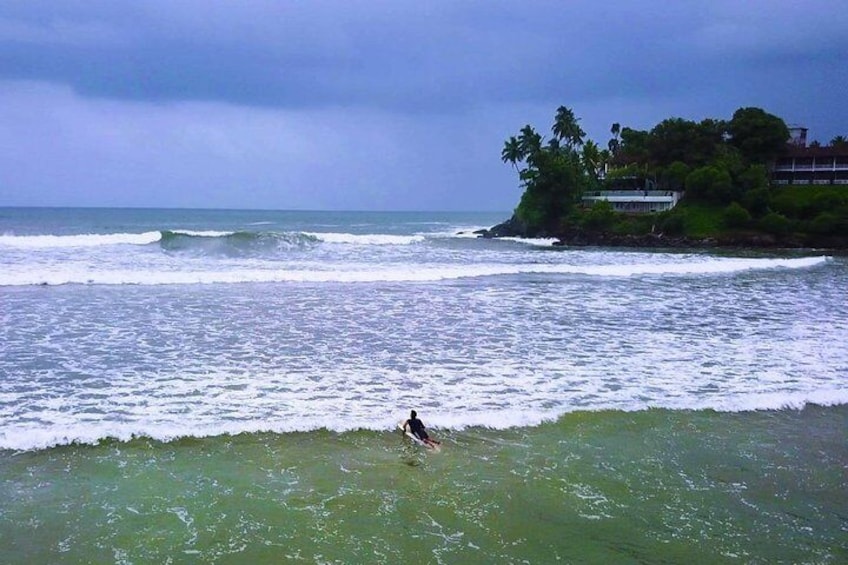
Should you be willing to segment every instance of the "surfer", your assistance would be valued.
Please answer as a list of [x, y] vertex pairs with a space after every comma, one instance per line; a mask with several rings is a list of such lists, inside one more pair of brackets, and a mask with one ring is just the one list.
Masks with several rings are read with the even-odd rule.
[[421, 420], [417, 418], [417, 414], [415, 410], [411, 410], [410, 418], [404, 422], [402, 428], [405, 433], [408, 427], [410, 432], [428, 446], [433, 447], [441, 443], [429, 437]]

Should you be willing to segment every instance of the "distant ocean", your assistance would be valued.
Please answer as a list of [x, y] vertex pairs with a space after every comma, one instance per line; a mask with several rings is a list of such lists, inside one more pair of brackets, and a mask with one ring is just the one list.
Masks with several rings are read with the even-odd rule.
[[[683, 251], [553, 247], [550, 240], [483, 240], [471, 232], [506, 219], [508, 214], [0, 208], [0, 563], [641, 563], [847, 563], [848, 545], [848, 259], [819, 251]], [[444, 449], [432, 454], [404, 441], [395, 426], [414, 408]]]

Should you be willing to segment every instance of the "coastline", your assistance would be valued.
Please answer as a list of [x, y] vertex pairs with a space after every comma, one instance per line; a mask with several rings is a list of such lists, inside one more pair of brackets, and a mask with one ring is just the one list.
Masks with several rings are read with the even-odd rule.
[[759, 232], [729, 231], [706, 237], [698, 238], [660, 233], [634, 234], [619, 234], [601, 231], [591, 231], [579, 228], [573, 228], [554, 233], [530, 234], [525, 226], [514, 217], [490, 228], [473, 232], [479, 237], [485, 238], [520, 237], [551, 237], [558, 240], [552, 245], [566, 247], [607, 247], [685, 249], [697, 248], [702, 249], [718, 248], [731, 249], [791, 249], [795, 250], [808, 249], [831, 250], [843, 253], [848, 252], [848, 235], [834, 236], [807, 234], [789, 234], [782, 236]]

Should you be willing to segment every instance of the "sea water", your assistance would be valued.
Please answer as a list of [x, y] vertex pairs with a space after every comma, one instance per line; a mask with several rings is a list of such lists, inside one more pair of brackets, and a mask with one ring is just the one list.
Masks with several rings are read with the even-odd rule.
[[[841, 563], [848, 559], [848, 264], [845, 257], [816, 250], [788, 252], [555, 248], [550, 240], [480, 240], [472, 232], [503, 220], [508, 214], [0, 208], [0, 563], [324, 563], [779, 562]], [[444, 449], [435, 454], [405, 442], [395, 427], [414, 408]]]

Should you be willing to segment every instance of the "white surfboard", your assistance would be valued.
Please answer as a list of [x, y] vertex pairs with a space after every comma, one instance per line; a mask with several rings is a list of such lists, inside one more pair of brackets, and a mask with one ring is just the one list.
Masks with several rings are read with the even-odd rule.
[[415, 444], [430, 450], [439, 451], [440, 449], [440, 444], [429, 444], [423, 441], [409, 431], [404, 429], [404, 423], [403, 421], [398, 424], [398, 428], [402, 431], [404, 435], [415, 443]]

